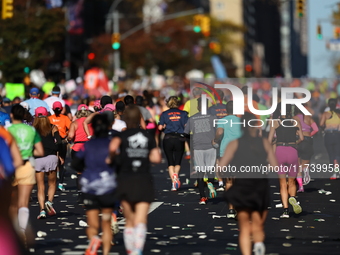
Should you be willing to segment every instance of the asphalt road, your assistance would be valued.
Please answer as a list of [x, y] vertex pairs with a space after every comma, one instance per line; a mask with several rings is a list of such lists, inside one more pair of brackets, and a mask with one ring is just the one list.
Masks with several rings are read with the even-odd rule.
[[[208, 205], [198, 205], [199, 198], [198, 191], [193, 185], [194, 180], [189, 178], [189, 164], [187, 160], [183, 160], [180, 178], [183, 184], [178, 192], [170, 192], [170, 180], [167, 173], [165, 162], [152, 168], [155, 184], [157, 199], [152, 205], [152, 210], [149, 214], [148, 231], [144, 254], [205, 254], [240, 254], [238, 243], [238, 228], [237, 221], [226, 218], [227, 206], [222, 197], [223, 193], [219, 192], [217, 198], [209, 200]], [[318, 179], [312, 180], [305, 188], [305, 192], [300, 194], [298, 198], [304, 211], [299, 215], [293, 215], [288, 219], [278, 219], [283, 209], [275, 207], [280, 203], [279, 186], [278, 180], [274, 179], [270, 181], [271, 205], [265, 227], [266, 235], [266, 254], [340, 254], [340, 180]], [[54, 203], [58, 215], [42, 220], [36, 220], [39, 210], [36, 195], [34, 192], [30, 209], [31, 223], [35, 237], [35, 246], [31, 250], [32, 254], [55, 254], [72, 255], [83, 254], [87, 246], [85, 227], [79, 225], [79, 221], [86, 221], [85, 212], [81, 205], [76, 204], [77, 196], [75, 188], [75, 180], [70, 177], [73, 172], [68, 172], [65, 192], [57, 191]], [[314, 146], [315, 150], [313, 162], [318, 163], [329, 163], [321, 137], [316, 137]], [[126, 254], [124, 249], [122, 231], [115, 236], [116, 245], [112, 247], [110, 254]], [[124, 218], [118, 218], [121, 231], [124, 226]], [[37, 237], [37, 231], [47, 232], [45, 237]], [[329, 195], [319, 193], [320, 188], [333, 193]]]

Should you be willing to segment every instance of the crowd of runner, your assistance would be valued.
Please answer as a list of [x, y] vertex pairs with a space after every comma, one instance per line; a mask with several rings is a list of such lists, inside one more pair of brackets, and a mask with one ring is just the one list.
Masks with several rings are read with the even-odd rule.
[[[12, 101], [0, 99], [0, 186], [2, 197], [6, 198], [1, 205], [0, 222], [4, 222], [5, 232], [17, 234], [24, 250], [29, 244], [27, 229], [30, 214], [37, 214], [38, 220], [57, 214], [53, 201], [56, 190], [64, 191], [65, 163], [69, 150], [72, 162], [71, 166], [77, 173], [78, 202], [85, 206], [88, 223], [87, 235], [90, 242], [85, 255], [97, 254], [98, 248], [102, 245], [104, 255], [109, 254], [115, 229], [115, 222], [118, 209], [123, 212], [126, 222], [123, 236], [127, 254], [142, 254], [147, 232], [147, 215], [150, 204], [155, 199], [150, 166], [161, 162], [163, 150], [168, 166], [168, 171], [171, 181], [171, 191], [176, 192], [181, 186], [180, 174], [183, 155], [191, 161], [191, 175], [196, 181], [200, 196], [197, 203], [205, 204], [222, 190], [229, 207], [227, 218], [238, 218], [240, 229], [239, 241], [242, 254], [265, 254], [263, 227], [269, 205], [269, 192], [268, 179], [265, 174], [253, 173], [245, 176], [229, 172], [205, 171], [199, 170], [231, 165], [238, 169], [242, 166], [292, 166], [289, 172], [279, 171], [276, 176], [279, 180], [282, 205], [281, 219], [289, 218], [289, 203], [297, 215], [303, 210], [297, 198], [297, 192], [304, 192], [304, 187], [310, 180], [308, 165], [313, 155], [313, 136], [322, 130], [325, 134], [324, 139], [330, 162], [335, 167], [330, 179], [338, 179], [338, 165], [340, 161], [340, 114], [337, 110], [337, 99], [328, 99], [328, 107], [317, 119], [303, 113], [297, 108], [287, 104], [286, 115], [282, 115], [280, 102], [272, 116], [256, 116], [249, 112], [247, 100], [247, 87], [242, 88], [245, 102], [245, 114], [241, 116], [233, 114], [233, 101], [221, 90], [217, 90], [214, 98], [207, 99], [207, 112], [202, 112], [203, 96], [199, 86], [192, 89], [192, 98], [185, 102], [179, 96], [157, 97], [147, 91], [134, 97], [126, 94], [117, 97], [103, 96], [99, 99], [92, 98], [67, 100], [61, 98], [61, 87], [55, 86], [48, 97], [43, 99], [41, 90], [32, 87], [29, 92], [29, 99], [23, 101], [17, 98]], [[30, 212], [29, 205], [33, 186], [37, 185], [39, 212]], [[239, 123], [272, 118], [272, 124], [260, 127], [235, 125], [229, 123]], [[254, 93], [253, 104], [256, 109], [267, 109], [262, 99]], [[7, 243], [8, 254], [17, 254], [18, 247], [14, 241]], [[45, 176], [49, 187], [45, 190]], [[100, 228], [104, 234], [99, 237]], [[204, 188], [208, 187], [208, 197]], [[5, 224], [10, 219], [13, 224]], [[101, 213], [101, 222], [97, 219]]]

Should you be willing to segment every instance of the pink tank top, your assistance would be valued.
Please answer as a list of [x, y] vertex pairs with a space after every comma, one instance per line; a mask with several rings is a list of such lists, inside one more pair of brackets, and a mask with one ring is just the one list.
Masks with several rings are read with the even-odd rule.
[[[84, 117], [74, 120], [76, 121], [78, 126], [75, 132], [74, 144], [72, 148], [75, 151], [79, 151], [84, 146], [85, 142], [87, 142], [88, 141], [87, 136], [84, 130], [83, 125], [84, 120], [85, 122], [86, 117]], [[91, 136], [92, 134], [92, 126], [91, 128], [89, 124], [89, 129]]]
[[296, 115], [299, 117], [302, 128], [302, 131], [305, 132], [310, 132], [312, 131], [312, 127], [308, 125], [304, 122], [304, 116], [301, 114]]

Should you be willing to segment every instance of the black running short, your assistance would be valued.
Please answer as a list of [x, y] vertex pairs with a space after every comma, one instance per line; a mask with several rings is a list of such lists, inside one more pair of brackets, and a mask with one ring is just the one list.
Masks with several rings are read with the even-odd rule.
[[313, 138], [311, 137], [304, 136], [304, 140], [300, 143], [298, 145], [298, 155], [300, 159], [305, 160], [310, 160], [314, 153], [313, 144]]
[[86, 210], [98, 209], [107, 208], [114, 208], [115, 206], [116, 200], [115, 195], [114, 193], [102, 195], [96, 195], [85, 193], [83, 193], [82, 196], [84, 205]]

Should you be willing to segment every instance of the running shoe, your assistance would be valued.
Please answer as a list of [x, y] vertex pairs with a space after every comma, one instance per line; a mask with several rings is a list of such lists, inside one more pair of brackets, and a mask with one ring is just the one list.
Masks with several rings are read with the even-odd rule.
[[39, 216], [38, 214], [37, 219], [45, 219], [46, 218], [46, 214], [45, 210], [41, 210]]
[[227, 214], [227, 218], [230, 219], [235, 219], [237, 214], [237, 212], [233, 209], [229, 209], [228, 213]]
[[173, 174], [173, 179], [174, 187], [177, 189], [175, 190], [179, 189], [181, 183], [180, 182], [179, 178], [177, 174]]
[[59, 183], [58, 185], [58, 189], [61, 191], [65, 191], [65, 190], [62, 183]]
[[119, 206], [118, 213], [122, 215], [123, 215], [123, 207], [121, 206]]
[[199, 202], [200, 205], [205, 205], [208, 199], [209, 198], [203, 197], [202, 197]]
[[177, 190], [174, 183], [172, 183], [171, 191], [177, 191]]
[[115, 234], [119, 233], [119, 228], [117, 220], [117, 217], [115, 213], [112, 213], [111, 218], [111, 229], [114, 235], [117, 235]]
[[295, 197], [290, 197], [289, 199], [289, 203], [292, 205], [294, 213], [296, 214], [300, 214], [302, 212], [302, 208], [297, 201]]
[[93, 236], [91, 240], [89, 245], [85, 253], [85, 255], [97, 255], [97, 251], [101, 244], [101, 239], [97, 236]]
[[282, 215], [279, 217], [283, 219], [284, 218], [289, 218], [289, 213], [288, 209], [284, 209]]
[[337, 178], [337, 176], [335, 172], [330, 178], [332, 180], [336, 180]]
[[309, 184], [310, 180], [311, 180], [308, 168], [304, 169], [303, 186], [304, 185], [305, 185]]
[[214, 187], [212, 183], [208, 183], [207, 186], [209, 190], [209, 198], [214, 198], [218, 195], [217, 194]]
[[55, 215], [56, 213], [55, 208], [54, 210], [52, 202], [48, 201], [44, 203], [46, 204], [45, 205], [48, 215], [51, 216]]
[[225, 190], [224, 185], [219, 185], [219, 187], [215, 190], [218, 191], [224, 191]]
[[265, 245], [262, 243], [255, 243], [254, 246], [254, 250], [253, 248], [254, 255], [265, 255]]
[[299, 193], [303, 193], [304, 191], [304, 189], [302, 185], [301, 187], [298, 187], [300, 188], [296, 191]]

